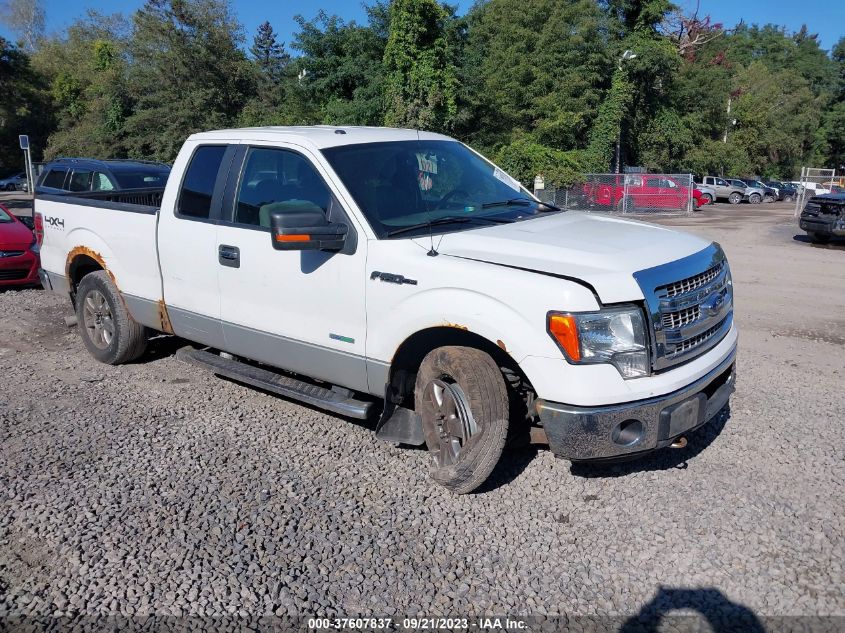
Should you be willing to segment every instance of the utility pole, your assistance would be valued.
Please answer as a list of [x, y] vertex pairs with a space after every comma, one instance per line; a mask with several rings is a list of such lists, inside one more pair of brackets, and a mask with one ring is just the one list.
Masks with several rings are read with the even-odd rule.
[[[614, 162], [615, 166], [614, 170], [616, 174], [619, 174], [621, 170], [621, 143], [622, 123], [623, 117], [620, 116], [616, 142]], [[632, 50], [625, 50], [618, 60], [618, 66], [617, 71], [621, 73], [623, 70], [622, 62], [633, 59], [637, 56]]]

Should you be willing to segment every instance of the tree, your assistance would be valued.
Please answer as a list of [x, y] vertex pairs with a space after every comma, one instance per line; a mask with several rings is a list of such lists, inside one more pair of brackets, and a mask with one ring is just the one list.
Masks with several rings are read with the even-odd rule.
[[35, 50], [44, 32], [45, 20], [45, 12], [40, 0], [4, 0], [0, 8], [3, 19], [14, 33], [19, 36], [25, 50], [31, 52]]
[[45, 151], [46, 159], [61, 155], [95, 156], [101, 158], [125, 156], [124, 125], [132, 103], [126, 94], [126, 50], [129, 25], [121, 15], [105, 16], [90, 10], [87, 16], [76, 21], [69, 27], [65, 38], [45, 39], [33, 58], [33, 66], [49, 84], [52, 109], [56, 117], [56, 128], [51, 135]]
[[18, 134], [29, 134], [33, 151], [38, 154], [43, 146], [52, 120], [46, 94], [41, 77], [33, 70], [28, 57], [23, 51], [4, 38], [0, 37], [0, 93], [3, 97], [0, 101], [0, 173], [7, 173], [12, 170], [22, 171], [23, 161], [17, 138]]
[[133, 102], [132, 112], [126, 120], [127, 144], [130, 155], [172, 161], [188, 135], [199, 131], [233, 126], [247, 99], [255, 90], [256, 78], [254, 68], [242, 50], [243, 36], [240, 25], [234, 19], [225, 0], [147, 0], [146, 4], [133, 16], [133, 31], [129, 46], [128, 92]]
[[269, 21], [266, 21], [259, 26], [250, 48], [250, 52], [262, 75], [272, 82], [277, 84], [281, 79], [290, 60], [290, 56], [285, 49], [284, 42], [278, 42], [276, 35]]
[[384, 119], [385, 125], [435, 130], [450, 130], [457, 113], [457, 76], [450, 52], [445, 23], [450, 15], [434, 0], [393, 0], [390, 6], [390, 31], [383, 58], [385, 77], [384, 97], [386, 110]]

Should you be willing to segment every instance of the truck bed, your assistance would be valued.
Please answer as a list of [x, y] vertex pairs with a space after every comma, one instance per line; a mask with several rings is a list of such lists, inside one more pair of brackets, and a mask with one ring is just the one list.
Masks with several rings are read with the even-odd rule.
[[60, 276], [71, 281], [72, 271], [69, 263], [76, 255], [83, 254], [97, 262], [108, 271], [123, 294], [129, 299], [134, 297], [155, 301], [161, 299], [161, 281], [158, 264], [156, 239], [158, 204], [146, 204], [161, 200], [163, 189], [145, 190], [114, 192], [87, 192], [83, 194], [72, 193], [65, 195], [40, 194], [35, 197], [34, 211], [43, 217], [44, 239], [41, 250], [41, 267], [52, 276]]

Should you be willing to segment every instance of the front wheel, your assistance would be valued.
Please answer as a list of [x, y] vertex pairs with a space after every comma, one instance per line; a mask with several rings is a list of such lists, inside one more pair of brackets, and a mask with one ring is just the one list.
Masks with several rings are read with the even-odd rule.
[[734, 192], [729, 195], [728, 199], [729, 203], [734, 205], [739, 204], [742, 200], [742, 194], [738, 193], [739, 192]]
[[459, 346], [447, 346], [432, 350], [423, 360], [415, 383], [415, 399], [417, 411], [421, 416], [427, 445], [432, 459], [432, 477], [440, 484], [459, 495], [472, 492], [486, 480], [498, 462], [507, 441], [509, 425], [509, 399], [501, 371], [491, 356], [477, 349]]
[[763, 201], [766, 203], [771, 203], [775, 201], [775, 197], [774, 197], [770, 195], [766, 195], [765, 197], [764, 195]]
[[792, 202], [793, 200], [793, 196], [791, 195], [785, 195], [783, 199], [784, 202]]
[[754, 193], [749, 196], [749, 203], [754, 204], [758, 204], [762, 201], [762, 197], [758, 194]]
[[702, 197], [705, 205], [713, 204], [713, 197], [709, 194], [703, 194]]
[[114, 365], [125, 363], [136, 359], [142, 355], [146, 348], [147, 342], [146, 329], [132, 319], [119, 295], [118, 290], [105, 271], [98, 271], [86, 275], [79, 284], [76, 296], [76, 309], [78, 325], [83, 343], [94, 358], [103, 363]]

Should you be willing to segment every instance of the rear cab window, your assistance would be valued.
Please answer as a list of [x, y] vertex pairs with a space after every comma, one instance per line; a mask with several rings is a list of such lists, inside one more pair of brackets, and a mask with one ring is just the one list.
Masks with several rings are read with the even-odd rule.
[[212, 202], [219, 173], [224, 161], [228, 145], [201, 145], [196, 148], [192, 156], [181, 185], [175, 212], [177, 216], [199, 220], [211, 218], [211, 212]]

